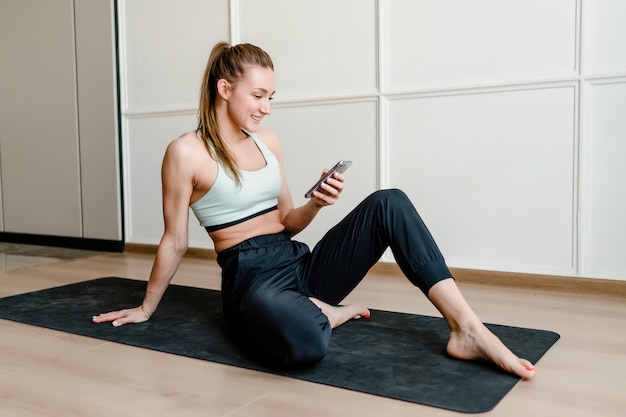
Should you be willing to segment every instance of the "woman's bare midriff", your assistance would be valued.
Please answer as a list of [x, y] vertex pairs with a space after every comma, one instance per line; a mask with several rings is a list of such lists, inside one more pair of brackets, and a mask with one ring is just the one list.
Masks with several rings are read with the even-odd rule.
[[284, 227], [280, 220], [279, 211], [275, 210], [268, 213], [258, 216], [239, 224], [210, 233], [209, 234], [214, 243], [215, 251], [219, 253], [224, 250], [234, 246], [250, 238], [265, 235], [278, 233], [284, 230]]

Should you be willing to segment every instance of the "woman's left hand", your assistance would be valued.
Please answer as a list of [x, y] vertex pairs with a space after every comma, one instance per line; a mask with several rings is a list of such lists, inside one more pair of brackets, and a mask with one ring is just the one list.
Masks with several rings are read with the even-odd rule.
[[343, 190], [345, 177], [341, 173], [335, 172], [321, 184], [317, 191], [314, 192], [312, 196], [320, 206], [325, 206], [334, 204], [337, 200]]

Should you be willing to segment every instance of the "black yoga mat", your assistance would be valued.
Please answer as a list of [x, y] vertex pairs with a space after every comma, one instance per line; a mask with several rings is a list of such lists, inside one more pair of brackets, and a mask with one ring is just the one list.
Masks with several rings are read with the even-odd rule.
[[[221, 299], [219, 291], [175, 285], [170, 285], [157, 311], [148, 322], [115, 328], [109, 324], [93, 324], [90, 316], [108, 311], [138, 305], [142, 300], [146, 285], [144, 281], [108, 277], [0, 299], [0, 317], [11, 320], [62, 331], [234, 366], [277, 374], [323, 384], [461, 412], [475, 413], [489, 411], [521, 380], [488, 363], [454, 360], [444, 353], [449, 332], [444, 320], [440, 318], [376, 310], [371, 310], [371, 318], [351, 321], [334, 330], [327, 356], [321, 362], [310, 368], [298, 370], [274, 369], [252, 359], [230, 338], [221, 314]], [[487, 324], [516, 354], [537, 362], [558, 339], [558, 334], [548, 331]]]

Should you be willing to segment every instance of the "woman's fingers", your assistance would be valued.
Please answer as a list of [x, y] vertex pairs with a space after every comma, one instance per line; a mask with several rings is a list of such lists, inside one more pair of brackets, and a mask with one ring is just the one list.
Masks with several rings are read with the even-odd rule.
[[127, 310], [121, 310], [119, 311], [115, 311], [92, 316], [92, 321], [96, 323], [109, 322], [117, 319], [122, 317], [126, 314], [125, 311]]
[[320, 200], [324, 201], [325, 205], [331, 205], [335, 203], [343, 189], [344, 178], [342, 174], [336, 172], [320, 185], [320, 189], [314, 193], [315, 197], [319, 198]]
[[146, 321], [148, 318], [141, 307], [139, 307], [132, 309], [126, 309], [92, 316], [92, 322], [97, 323], [111, 322], [113, 326], [118, 327], [130, 323], [138, 323]]

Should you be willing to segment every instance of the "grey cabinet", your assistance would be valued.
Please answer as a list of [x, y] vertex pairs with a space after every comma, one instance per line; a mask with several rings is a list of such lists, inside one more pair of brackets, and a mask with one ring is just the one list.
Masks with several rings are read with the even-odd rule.
[[5, 235], [54, 236], [68, 238], [113, 241], [123, 241], [122, 228], [117, 109], [117, 79], [113, 1], [61, 0], [0, 0], [0, 170], [2, 207], [0, 231]]

